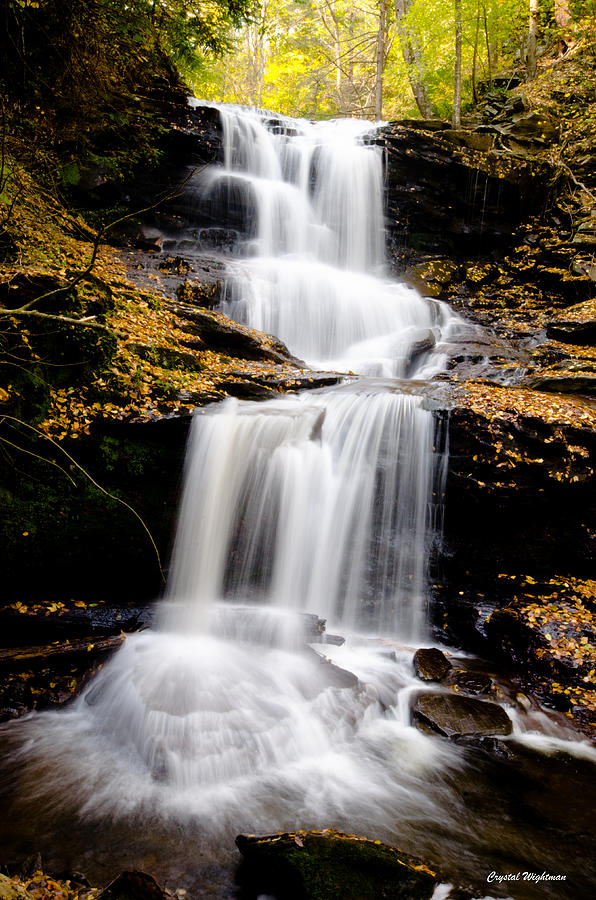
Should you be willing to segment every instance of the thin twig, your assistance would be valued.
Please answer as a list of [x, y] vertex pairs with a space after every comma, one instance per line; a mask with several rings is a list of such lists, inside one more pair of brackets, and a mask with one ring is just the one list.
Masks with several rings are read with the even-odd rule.
[[75, 487], [76, 485], [74, 480], [65, 469], [55, 462], [31, 451], [17, 445], [13, 443], [6, 438], [0, 435], [0, 441], [5, 444], [21, 452], [31, 456], [41, 461], [54, 466], [60, 470], [69, 480]]
[[94, 480], [92, 476], [57, 442], [51, 437], [28, 423], [15, 417], [3, 414], [0, 424], [5, 420], [9, 420], [29, 429], [39, 436], [48, 441], [65, 455], [68, 459], [98, 490], [109, 498], [121, 504], [129, 510], [138, 520], [147, 534], [154, 549], [161, 577], [165, 584], [165, 577], [161, 563], [160, 554], [154, 539], [147, 525], [137, 511], [129, 504], [125, 501], [109, 492]]

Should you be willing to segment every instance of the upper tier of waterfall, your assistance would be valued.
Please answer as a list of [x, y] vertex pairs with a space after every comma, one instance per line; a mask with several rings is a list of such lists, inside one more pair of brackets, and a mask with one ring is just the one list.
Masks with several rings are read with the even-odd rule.
[[226, 208], [238, 196], [246, 218], [244, 239], [236, 249], [240, 258], [230, 258], [221, 310], [233, 319], [282, 339], [297, 356], [316, 367], [371, 376], [426, 379], [442, 369], [446, 361], [442, 346], [460, 322], [445, 304], [422, 298], [414, 289], [384, 276], [383, 151], [374, 141], [374, 126], [362, 120], [343, 120], [315, 123], [278, 117], [250, 109], [220, 106], [224, 140], [224, 166], [213, 166], [195, 177], [196, 203]]

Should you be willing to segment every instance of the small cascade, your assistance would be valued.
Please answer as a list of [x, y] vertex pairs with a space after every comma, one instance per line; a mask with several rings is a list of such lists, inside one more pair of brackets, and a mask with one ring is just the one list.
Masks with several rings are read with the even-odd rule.
[[444, 304], [422, 299], [413, 289], [384, 277], [383, 169], [381, 148], [374, 143], [370, 123], [354, 120], [314, 123], [276, 118], [238, 108], [221, 108], [225, 159], [223, 167], [213, 167], [202, 177], [201, 202], [208, 202], [209, 196], [247, 192], [246, 207], [253, 210], [246, 242], [240, 245], [241, 260], [230, 260], [222, 310], [231, 318], [282, 339], [295, 354], [313, 366], [377, 377], [411, 378], [417, 374], [426, 379], [442, 369], [446, 360], [439, 344], [447, 340], [459, 321]]

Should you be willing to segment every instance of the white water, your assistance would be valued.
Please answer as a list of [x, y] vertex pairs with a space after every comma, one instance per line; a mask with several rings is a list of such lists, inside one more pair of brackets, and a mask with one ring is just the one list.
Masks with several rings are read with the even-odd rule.
[[320, 614], [337, 628], [363, 628], [410, 637], [423, 630], [427, 561], [430, 548], [429, 519], [433, 504], [433, 420], [418, 398], [372, 388], [358, 392], [350, 388], [333, 392], [318, 392], [261, 404], [227, 401], [215, 415], [197, 416], [189, 448], [189, 466], [168, 593], [165, 621], [168, 628], [196, 631], [201, 628], [213, 603], [226, 596], [242, 603], [258, 602]]
[[[432, 538], [429, 528], [437, 505], [433, 419], [420, 396], [371, 382], [260, 404], [229, 402], [196, 418], [189, 450], [186, 484], [168, 592], [167, 627], [188, 631], [203, 628], [211, 605], [225, 597], [317, 613], [341, 628], [362, 628], [413, 639], [424, 631], [427, 562]], [[254, 209], [244, 259], [231, 261], [222, 309], [233, 318], [282, 338], [292, 351], [317, 366], [384, 378], [423, 379], [441, 370], [446, 358], [440, 344], [458, 321], [444, 304], [422, 299], [414, 290], [383, 277], [383, 189], [381, 149], [365, 137], [371, 125], [353, 120], [319, 124], [267, 117], [257, 111], [223, 109], [225, 164], [201, 176], [201, 200], [247, 185]]]
[[[202, 197], [231, 187], [235, 179], [249, 187], [257, 216], [244, 247], [245, 258], [231, 260], [225, 306], [231, 316], [284, 338], [292, 351], [317, 365], [401, 381], [363, 381], [259, 404], [231, 400], [196, 416], [189, 445], [184, 492], [168, 590], [158, 631], [133, 636], [69, 711], [37, 715], [21, 724], [20, 795], [68, 822], [118, 822], [135, 815], [159, 832], [169, 822], [193, 824], [204, 847], [243, 831], [334, 827], [395, 841], [411, 851], [454, 859], [483, 852], [478, 819], [470, 819], [458, 787], [465, 764], [457, 747], [425, 736], [410, 725], [409, 700], [420, 684], [412, 675], [412, 649], [355, 637], [332, 655], [338, 664], [359, 677], [354, 686], [303, 645], [303, 612], [322, 616], [343, 633], [366, 631], [415, 641], [424, 635], [426, 580], [438, 486], [433, 420], [421, 393], [406, 389], [444, 367], [444, 342], [458, 322], [442, 304], [426, 300], [383, 275], [382, 171], [380, 149], [359, 140], [370, 126], [355, 122], [319, 125], [283, 120], [267, 131], [262, 115], [224, 109], [226, 167], [210, 171], [201, 184]], [[556, 753], [566, 736], [558, 731], [547, 738], [526, 735], [526, 742]]]

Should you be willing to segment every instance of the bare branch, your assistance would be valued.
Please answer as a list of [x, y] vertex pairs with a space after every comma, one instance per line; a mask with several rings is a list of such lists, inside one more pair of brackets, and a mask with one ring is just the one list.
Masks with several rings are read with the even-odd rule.
[[[154, 539], [147, 525], [137, 511], [129, 504], [125, 501], [109, 492], [94, 480], [92, 476], [56, 441], [51, 437], [33, 426], [15, 417], [3, 414], [0, 423], [1, 424], [5, 421], [13, 422], [32, 431], [38, 436], [48, 441], [57, 449], [66, 456], [69, 461], [104, 495], [127, 508], [138, 519], [149, 538], [154, 550], [162, 580], [165, 584], [165, 577], [161, 563], [160, 554]], [[42, 457], [38, 457], [45, 461], [50, 462]], [[11, 426], [17, 430], [14, 425]], [[3, 439], [6, 443], [10, 443]]]

